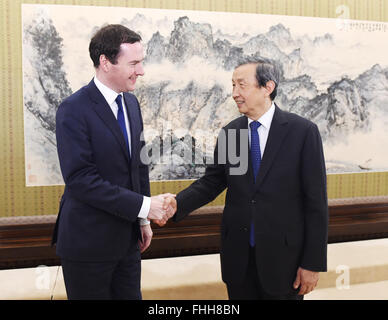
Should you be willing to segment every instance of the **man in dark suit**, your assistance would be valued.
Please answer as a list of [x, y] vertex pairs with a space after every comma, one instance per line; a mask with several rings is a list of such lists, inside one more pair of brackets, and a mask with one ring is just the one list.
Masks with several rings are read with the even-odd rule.
[[68, 299], [141, 299], [140, 282], [141, 253], [150, 245], [152, 234], [149, 219], [157, 219], [162, 221], [168, 218], [168, 213], [163, 207], [164, 195], [150, 197], [150, 190], [148, 168], [140, 159], [140, 150], [145, 145], [141, 137], [143, 125], [139, 103], [135, 96], [127, 91], [134, 91], [137, 77], [144, 74], [142, 63], [144, 56], [140, 36], [122, 25], [109, 25], [100, 29], [91, 40], [89, 50], [97, 74], [90, 83], [73, 94], [62, 102], [58, 109], [56, 119], [56, 131], [58, 155], [65, 186], [53, 238], [57, 253], [61, 259]]
[[[232, 80], [233, 86], [233, 97], [242, 116], [232, 121], [221, 130], [214, 154], [214, 164], [208, 165], [204, 176], [196, 181], [170, 201], [177, 209], [174, 220], [178, 222], [191, 212], [216, 198], [227, 187], [226, 199], [221, 228], [221, 261], [222, 277], [227, 286], [229, 299], [303, 299], [303, 295], [313, 290], [319, 278], [319, 272], [326, 271], [327, 265], [327, 248], [328, 214], [325, 164], [321, 139], [317, 126], [313, 123], [297, 115], [283, 111], [273, 102], [276, 95], [279, 82], [279, 73], [276, 65], [267, 60], [248, 60], [239, 65], [234, 71]], [[240, 158], [240, 163], [236, 163], [236, 158]], [[233, 150], [239, 150], [237, 156]]]

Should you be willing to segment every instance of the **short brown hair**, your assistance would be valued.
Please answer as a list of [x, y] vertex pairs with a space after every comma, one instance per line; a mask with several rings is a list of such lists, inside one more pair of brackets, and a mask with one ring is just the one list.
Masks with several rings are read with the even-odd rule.
[[98, 30], [94, 36], [93, 36], [89, 45], [89, 53], [95, 67], [97, 68], [100, 64], [99, 60], [101, 55], [105, 55], [109, 61], [113, 64], [117, 64], [117, 57], [120, 51], [120, 45], [123, 43], [131, 43], [139, 42], [142, 40], [140, 35], [124, 26], [119, 24], [111, 24], [105, 26]]

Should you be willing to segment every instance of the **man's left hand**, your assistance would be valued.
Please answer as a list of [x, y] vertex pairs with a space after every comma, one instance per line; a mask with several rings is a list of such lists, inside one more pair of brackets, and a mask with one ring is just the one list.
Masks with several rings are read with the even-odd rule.
[[310, 271], [299, 267], [297, 271], [297, 273], [296, 278], [293, 285], [296, 290], [299, 286], [299, 290], [298, 295], [303, 295], [307, 294], [312, 291], [313, 291], [317, 284], [319, 279], [319, 272]]

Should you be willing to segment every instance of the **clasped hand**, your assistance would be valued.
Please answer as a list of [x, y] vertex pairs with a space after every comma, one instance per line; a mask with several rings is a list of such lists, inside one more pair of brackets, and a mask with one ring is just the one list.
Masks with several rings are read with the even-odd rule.
[[175, 213], [177, 209], [177, 204], [175, 199], [175, 195], [170, 193], [166, 193], [151, 197], [151, 205], [150, 210], [147, 218], [160, 226], [164, 226], [167, 222]]

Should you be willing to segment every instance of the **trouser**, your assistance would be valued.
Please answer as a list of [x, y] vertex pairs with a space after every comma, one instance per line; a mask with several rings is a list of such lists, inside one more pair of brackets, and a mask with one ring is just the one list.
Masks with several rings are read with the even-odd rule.
[[140, 287], [141, 269], [141, 256], [137, 241], [131, 246], [126, 255], [122, 259], [115, 261], [93, 262], [73, 261], [65, 259], [61, 259], [64, 280], [68, 299], [73, 300], [119, 300], [123, 299], [138, 300], [142, 299]]
[[255, 248], [250, 248], [248, 265], [246, 275], [243, 282], [240, 284], [227, 284], [228, 295], [230, 300], [303, 300], [304, 296], [297, 294], [299, 289], [295, 290], [291, 287], [289, 293], [282, 295], [271, 295], [265, 292], [260, 282], [257, 272], [256, 262], [255, 255]]

